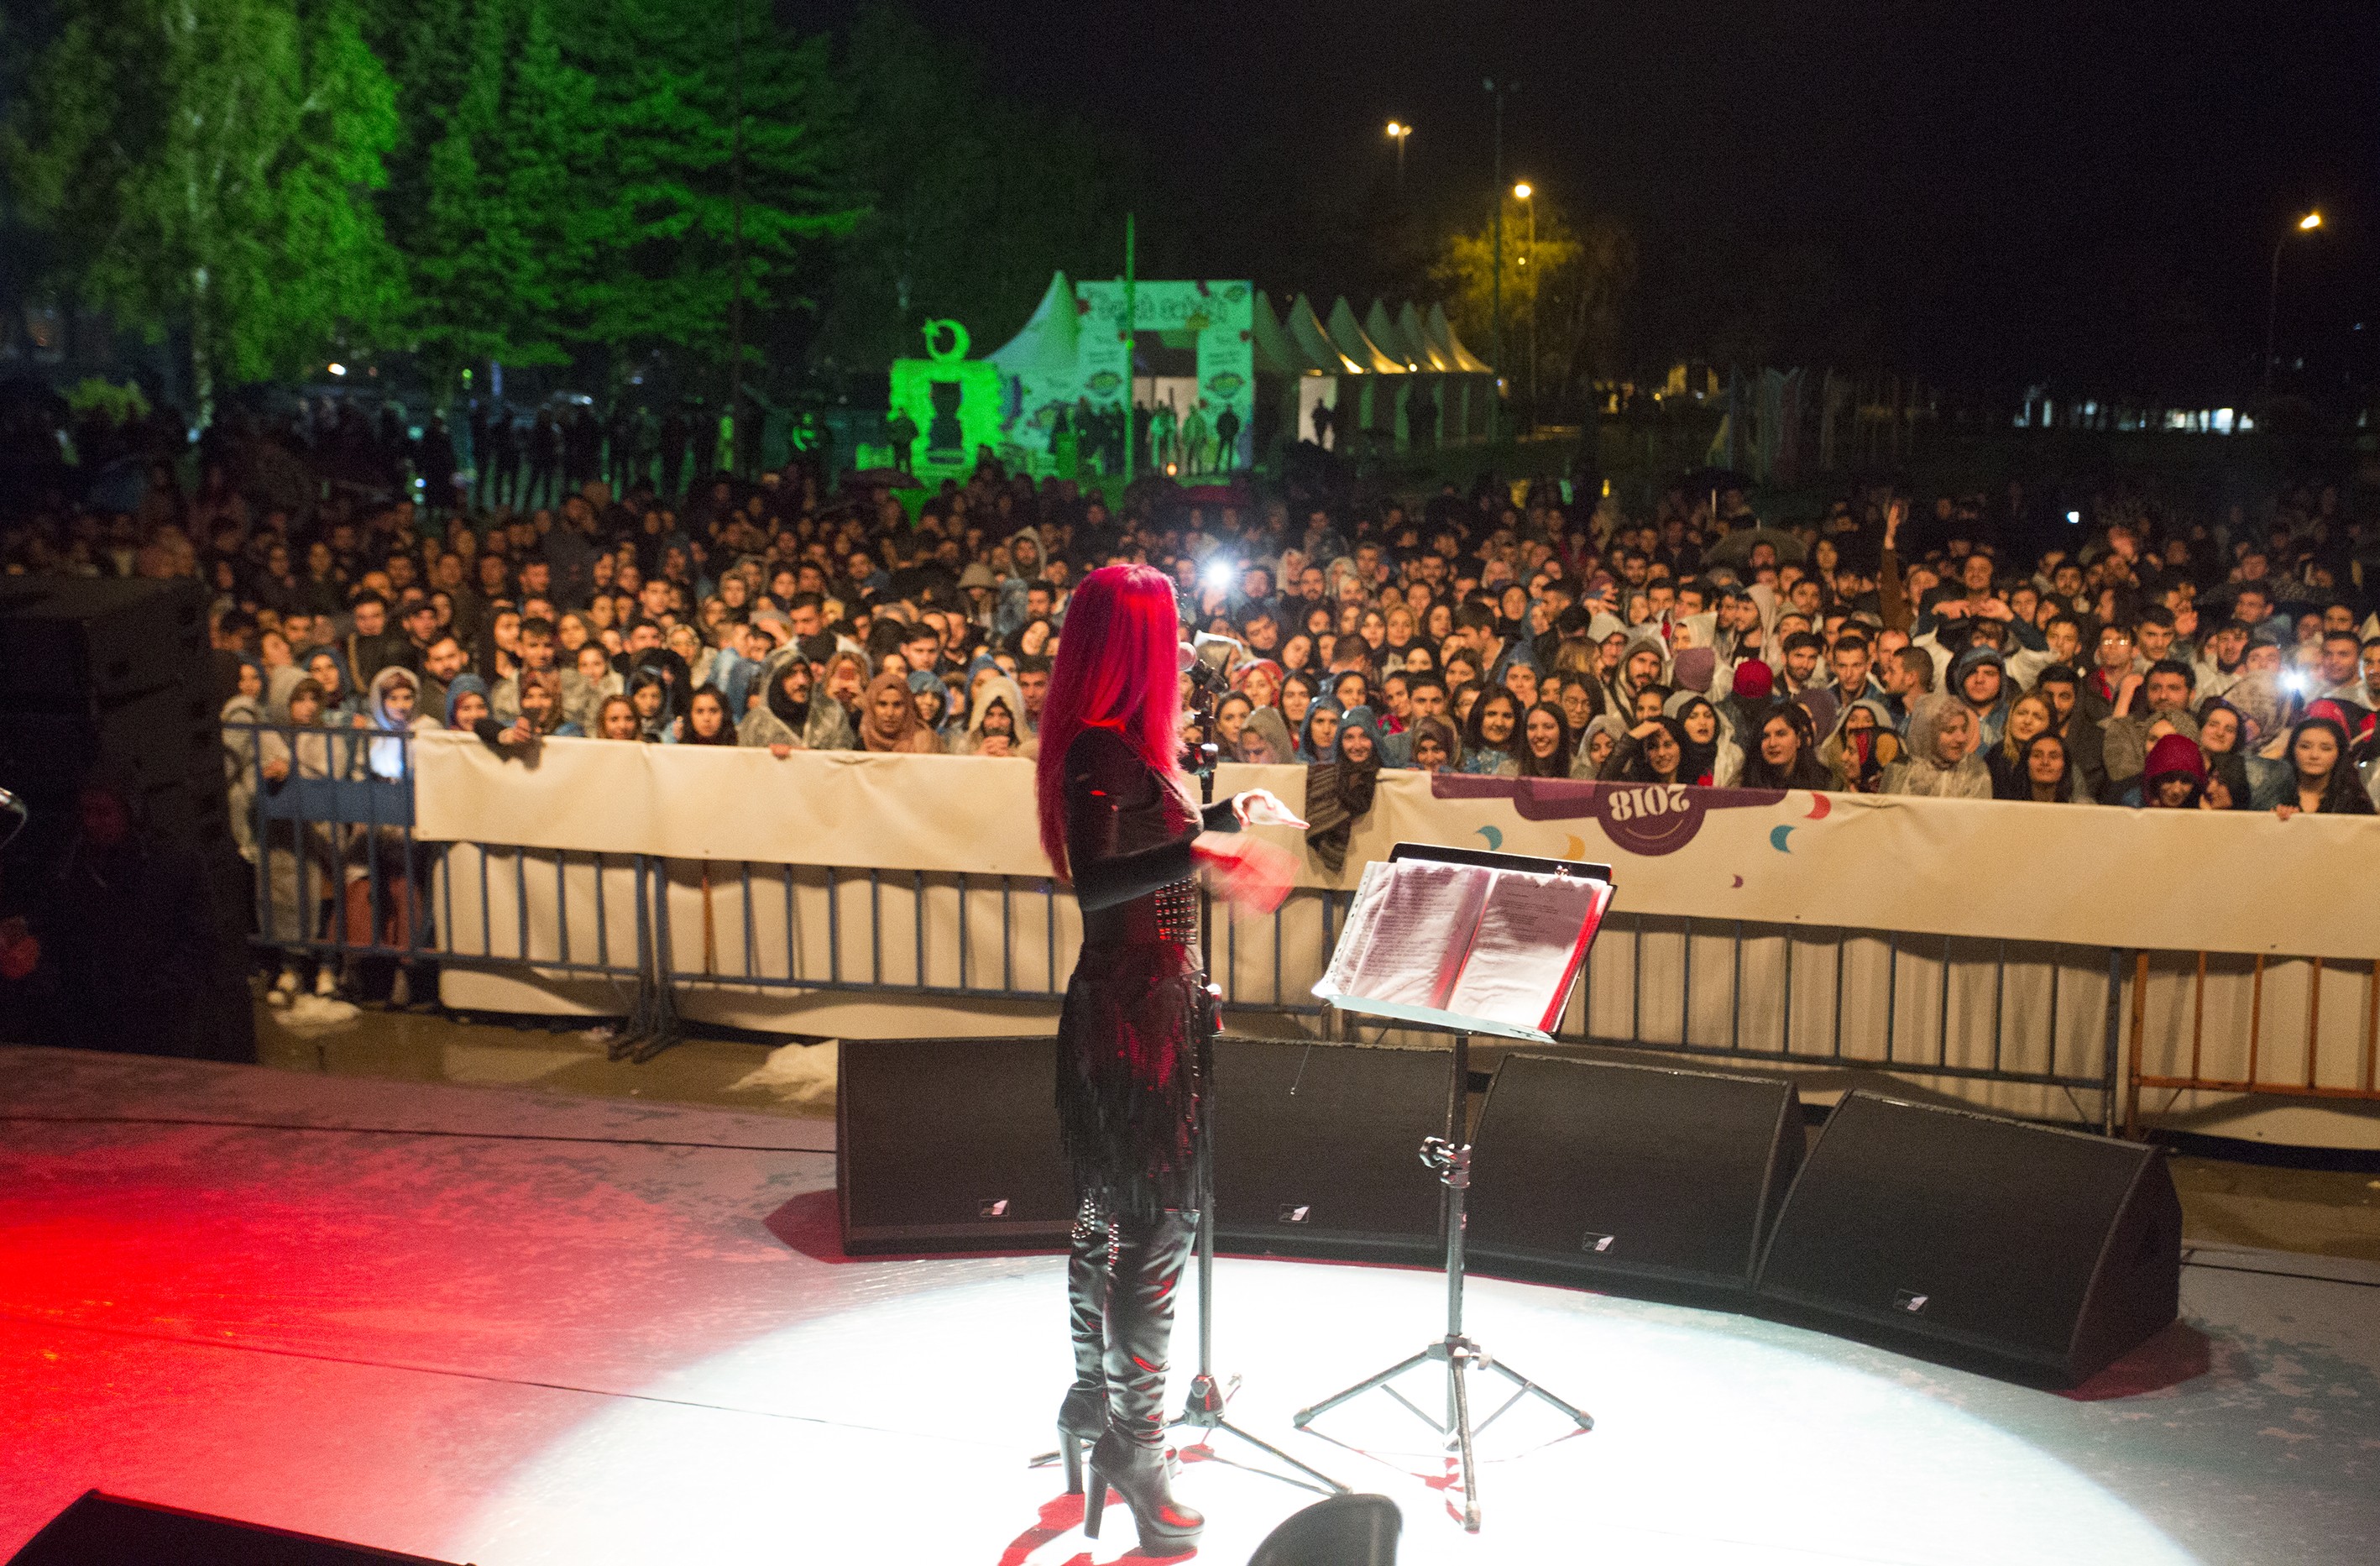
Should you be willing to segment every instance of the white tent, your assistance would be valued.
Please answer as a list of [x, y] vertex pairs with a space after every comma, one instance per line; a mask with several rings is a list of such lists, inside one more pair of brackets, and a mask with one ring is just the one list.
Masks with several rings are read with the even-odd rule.
[[1075, 290], [1063, 273], [1058, 272], [1024, 327], [1006, 344], [983, 357], [1002, 372], [1001, 430], [1004, 440], [1047, 455], [1058, 409], [1072, 407], [1082, 395], [1082, 376], [1077, 358], [1081, 317]]

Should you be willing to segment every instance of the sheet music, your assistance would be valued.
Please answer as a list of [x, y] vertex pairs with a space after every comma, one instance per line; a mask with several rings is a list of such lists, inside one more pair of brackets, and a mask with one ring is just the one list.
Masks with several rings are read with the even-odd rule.
[[1377, 859], [1366, 864], [1342, 926], [1323, 980], [1315, 987], [1315, 993], [1325, 996], [1351, 993], [1380, 895], [1389, 880], [1390, 862]]
[[1567, 988], [1572, 958], [1597, 907], [1598, 884], [1575, 878], [1507, 870], [1494, 872], [1463, 970], [1441, 1006], [1450, 1012], [1534, 1028], [1544, 1026], [1546, 1015]]
[[1409, 861], [1378, 867], [1390, 872], [1366, 928], [1352, 993], [1377, 1000], [1427, 1007], [1440, 1007], [1472, 942], [1471, 936], [1494, 876], [1488, 870], [1468, 866]]

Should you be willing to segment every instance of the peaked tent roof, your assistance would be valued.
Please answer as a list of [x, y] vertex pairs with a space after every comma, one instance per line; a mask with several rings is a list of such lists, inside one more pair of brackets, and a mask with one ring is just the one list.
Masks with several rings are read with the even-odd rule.
[[1407, 372], [1407, 367], [1402, 357], [1387, 351], [1366, 335], [1344, 297], [1335, 300], [1326, 327], [1333, 344], [1367, 372], [1387, 374]]
[[1474, 355], [1461, 343], [1444, 312], [1442, 304], [1433, 304], [1427, 320], [1427, 328], [1434, 339], [1452, 361], [1456, 370], [1472, 373], [1495, 373], [1493, 368]]
[[1012, 376], [1065, 376], [1075, 371], [1079, 333], [1079, 311], [1075, 294], [1062, 271], [1056, 273], [1028, 321], [1008, 343], [983, 357]]
[[1426, 326], [1415, 306], [1409, 300], [1402, 307], [1396, 324], [1426, 370], [1448, 373], [1455, 369], [1453, 361], [1429, 336]]
[[1281, 324], [1264, 290], [1257, 290], [1252, 311], [1252, 345], [1257, 372], [1274, 375], [1301, 375], [1312, 369]]
[[1366, 367], [1350, 358], [1333, 344], [1306, 297], [1301, 293], [1293, 304], [1285, 322], [1288, 334], [1312, 363], [1329, 374], [1357, 374], [1366, 372]]
[[1397, 322], [1388, 313], [1381, 300], [1376, 297], [1364, 320], [1366, 334], [1385, 352], [1402, 362], [1409, 370], [1427, 370], [1432, 367], [1406, 338]]

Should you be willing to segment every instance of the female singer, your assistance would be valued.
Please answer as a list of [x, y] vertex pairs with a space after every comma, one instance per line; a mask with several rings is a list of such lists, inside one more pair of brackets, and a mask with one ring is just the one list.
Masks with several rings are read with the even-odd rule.
[[1287, 894], [1292, 860], [1281, 848], [1234, 833], [1258, 794], [1198, 808], [1180, 763], [1179, 617], [1170, 578], [1147, 565], [1114, 565], [1089, 572], [1072, 598], [1044, 708], [1037, 778], [1041, 843], [1060, 875], [1071, 878], [1083, 915], [1084, 941], [1060, 1019], [1057, 1099], [1061, 1135], [1078, 1196], [1067, 1281], [1076, 1377], [1058, 1416], [1070, 1490], [1082, 1490], [1081, 1443], [1093, 1444], [1084, 1527], [1096, 1538], [1109, 1486], [1126, 1499], [1146, 1553], [1178, 1554], [1197, 1539], [1204, 1518], [1172, 1500], [1162, 1442], [1168, 1357], [1175, 1287], [1190, 1248], [1202, 1184], [1200, 1126], [1214, 1008], [1196, 950], [1195, 874], [1222, 894], [1269, 913]]

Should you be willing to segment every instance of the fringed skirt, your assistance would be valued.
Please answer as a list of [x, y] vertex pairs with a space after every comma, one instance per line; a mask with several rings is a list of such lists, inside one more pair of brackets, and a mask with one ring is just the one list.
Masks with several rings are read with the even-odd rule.
[[1152, 1220], [1164, 1211], [1196, 1209], [1203, 1188], [1201, 1121], [1217, 1014], [1196, 950], [1186, 944], [1153, 941], [1084, 947], [1066, 993], [1059, 1028], [1057, 1105], [1062, 1148], [1073, 1173], [1078, 1201], [1092, 1203], [1102, 1215]]

